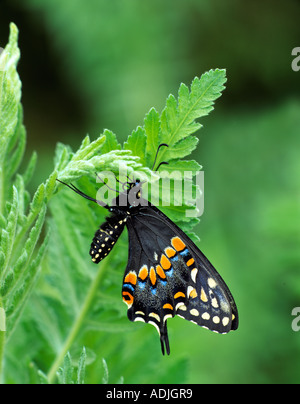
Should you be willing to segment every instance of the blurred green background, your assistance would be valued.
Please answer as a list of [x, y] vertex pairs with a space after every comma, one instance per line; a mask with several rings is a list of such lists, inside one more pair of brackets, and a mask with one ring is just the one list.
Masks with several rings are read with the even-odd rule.
[[[156, 350], [151, 356], [161, 355], [152, 338], [148, 349], [134, 351], [139, 345], [138, 335], [148, 339], [153, 330], [133, 330], [128, 336], [116, 335], [103, 346], [92, 345], [97, 335], [88, 340], [98, 356], [106, 358], [114, 382], [123, 375], [125, 383], [155, 382], [212, 383], [295, 383], [300, 381], [300, 333], [292, 330], [292, 308], [300, 306], [300, 209], [299, 175], [300, 171], [300, 73], [292, 70], [292, 49], [300, 44], [300, 2], [295, 0], [254, 0], [250, 2], [213, 0], [88, 0], [47, 0], [5, 1], [0, 1], [0, 46], [4, 47], [7, 42], [10, 21], [16, 23], [20, 31], [19, 45], [22, 53], [19, 71], [23, 85], [23, 102], [28, 140], [27, 154], [36, 149], [39, 155], [38, 167], [31, 191], [52, 172], [55, 144], [59, 141], [69, 144], [76, 150], [86, 132], [94, 139], [107, 127], [115, 132], [121, 142], [143, 121], [145, 113], [153, 106], [161, 111], [170, 92], [176, 95], [180, 82], [190, 84], [193, 78], [212, 68], [226, 68], [228, 80], [226, 89], [212, 113], [201, 121], [204, 126], [199, 133], [200, 143], [193, 156], [205, 169], [205, 212], [196, 231], [201, 239], [199, 246], [215, 265], [229, 285], [238, 305], [240, 317], [240, 329], [225, 336], [217, 335], [178, 318], [168, 321], [172, 352], [169, 358], [158, 358], [160, 370], [146, 360], [151, 348]], [[101, 382], [101, 366], [93, 364], [87, 370], [91, 382]], [[121, 358], [110, 347], [114, 342], [127, 351]]]

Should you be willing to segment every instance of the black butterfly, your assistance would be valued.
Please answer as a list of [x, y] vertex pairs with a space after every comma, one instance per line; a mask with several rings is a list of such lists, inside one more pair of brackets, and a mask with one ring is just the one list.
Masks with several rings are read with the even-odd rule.
[[[83, 197], [99, 204], [108, 210], [111, 214], [97, 231], [91, 245], [90, 253], [93, 262], [98, 263], [108, 255], [115, 245], [126, 225], [129, 239], [129, 251], [128, 262], [123, 281], [122, 296], [128, 307], [128, 317], [130, 321], [140, 321], [151, 324], [156, 328], [160, 336], [162, 353], [170, 354], [170, 349], [167, 328], [167, 319], [177, 315], [208, 329], [222, 334], [238, 328], [238, 314], [235, 302], [226, 284], [213, 266], [187, 235], [163, 213], [156, 207], [142, 197], [141, 192], [142, 181], [138, 180], [130, 180], [123, 184], [124, 192], [119, 193], [110, 206], [85, 194], [73, 185], [64, 184]], [[128, 201], [123, 207], [124, 200]]]

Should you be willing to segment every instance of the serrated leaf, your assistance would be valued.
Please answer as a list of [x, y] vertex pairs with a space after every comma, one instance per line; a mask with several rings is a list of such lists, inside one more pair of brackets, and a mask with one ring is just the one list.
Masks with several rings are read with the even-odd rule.
[[153, 156], [155, 156], [156, 150], [158, 146], [159, 142], [160, 120], [160, 118], [158, 112], [154, 109], [156, 108], [152, 108], [146, 116], [145, 119], [144, 123], [145, 133], [147, 138], [146, 151], [147, 160], [150, 167], [153, 163]]
[[184, 144], [184, 139], [196, 131], [202, 126], [195, 120], [209, 113], [213, 108], [213, 103], [221, 94], [221, 92], [224, 88], [224, 84], [226, 80], [225, 70], [215, 69], [203, 74], [200, 79], [196, 77], [192, 83], [190, 93], [184, 84], [181, 84], [178, 95], [178, 106], [175, 97], [171, 96], [168, 98], [166, 106], [161, 115], [161, 127], [159, 143], [166, 143], [170, 146], [177, 145], [177, 150], [171, 146], [168, 150], [162, 150], [160, 159], [181, 158], [190, 153], [193, 149], [190, 141], [186, 141], [189, 145], [184, 152], [178, 145]]
[[22, 161], [24, 155], [26, 143], [26, 131], [21, 119], [20, 114], [17, 115], [19, 116], [16, 131], [16, 136], [18, 140], [18, 143], [15, 149], [10, 153], [9, 158], [6, 159], [5, 170], [10, 177], [12, 177], [17, 171]]
[[14, 24], [10, 24], [10, 36], [8, 45], [0, 55], [0, 67], [1, 65], [0, 74], [0, 162], [4, 161], [4, 157], [11, 138], [14, 134], [18, 121], [18, 114], [21, 96], [21, 83], [18, 75], [16, 69], [17, 64], [20, 56], [20, 52], [18, 48], [18, 29]]
[[[36, 283], [38, 273], [40, 269], [41, 260], [43, 259], [48, 243], [48, 237], [47, 235], [39, 250], [35, 259], [31, 260], [37, 242], [41, 231], [41, 228], [45, 218], [46, 206], [44, 206], [41, 211], [36, 223], [36, 227], [31, 230], [29, 238], [25, 244], [23, 251], [22, 257], [19, 262], [20, 268], [15, 274], [14, 281], [11, 286], [12, 291], [8, 296], [7, 301], [9, 322], [8, 333], [8, 338], [14, 330], [23, 311], [27, 300], [30, 295], [32, 290]], [[22, 262], [24, 262], [23, 266], [21, 266]]]
[[19, 199], [18, 218], [18, 222], [21, 226], [23, 224], [26, 219], [25, 214], [24, 216], [25, 208], [25, 199], [24, 201], [25, 195], [25, 187], [24, 183], [23, 178], [21, 175], [17, 174], [16, 178], [15, 185], [18, 191]]
[[71, 159], [72, 153], [70, 146], [67, 146], [59, 142], [56, 146], [54, 161], [54, 165], [56, 170], [58, 171], [62, 171], [64, 169]]
[[163, 158], [167, 160], [171, 159], [175, 156], [178, 158], [183, 158], [191, 154], [193, 150], [195, 150], [199, 141], [198, 137], [193, 136], [189, 136], [188, 138], [182, 139], [170, 148], [165, 151], [164, 150], [164, 154]]
[[39, 238], [40, 233], [41, 233], [45, 218], [46, 212], [47, 209], [46, 204], [43, 204], [40, 210], [40, 212], [36, 221], [34, 225], [30, 231], [29, 235], [24, 247], [25, 249], [28, 253], [28, 255], [31, 255]]
[[16, 263], [14, 266], [13, 270], [16, 277], [18, 277], [20, 273], [24, 268], [28, 259], [28, 252], [24, 249], [21, 254], [18, 258]]
[[52, 195], [57, 184], [56, 179], [57, 181], [58, 174], [56, 170], [49, 176], [49, 177], [46, 182], [45, 187], [45, 197], [47, 201]]
[[0, 213], [0, 228], [5, 228], [7, 226], [7, 222], [5, 216]]
[[86, 360], [86, 350], [84, 346], [83, 349], [81, 356], [80, 357], [80, 358], [77, 371], [77, 384], [80, 385], [85, 383], [85, 378]]
[[[45, 218], [46, 210], [46, 204], [41, 209], [35, 224], [31, 229], [27, 239], [21, 253], [16, 262], [14, 266], [14, 275], [15, 275], [14, 279], [16, 284], [21, 278], [22, 284], [24, 283], [24, 277], [26, 277], [30, 274], [27, 270], [34, 252], [41, 233]], [[34, 277], [31, 278], [34, 280]]]
[[2, 230], [1, 241], [1, 248], [5, 255], [5, 260], [0, 272], [0, 276], [5, 276], [6, 271], [12, 254], [18, 219], [19, 202], [18, 193], [16, 187], [13, 187], [13, 200], [11, 204], [10, 210], [7, 221], [7, 228]]
[[25, 186], [29, 183], [32, 177], [36, 166], [37, 158], [37, 153], [35, 152], [33, 152], [28, 164], [23, 175], [22, 175]]
[[83, 150], [90, 145], [91, 141], [90, 142], [90, 138], [88, 134], [83, 140], [79, 149], [79, 151]]
[[183, 174], [188, 171], [193, 173], [194, 175], [203, 168], [203, 167], [194, 160], [185, 161], [180, 159], [176, 159], [168, 162], [168, 165], [165, 165], [161, 166], [159, 174], [162, 179], [165, 175], [164, 172], [166, 172], [168, 176], [170, 172], [178, 171], [181, 172], [181, 177], [179, 178], [183, 178]]
[[5, 258], [5, 256], [4, 252], [0, 250], [0, 268], [3, 268], [4, 266]]
[[140, 162], [144, 165], [146, 164], [145, 156], [146, 150], [146, 145], [147, 137], [145, 131], [142, 127], [139, 127], [134, 131], [132, 133], [124, 144], [124, 149], [132, 151], [132, 155], [136, 156], [140, 156], [141, 158]]
[[38, 188], [33, 197], [32, 201], [30, 205], [30, 211], [33, 213], [40, 211], [41, 207], [44, 202], [45, 194], [45, 185], [42, 183]]
[[9, 271], [2, 281], [1, 283], [0, 290], [0, 295], [2, 298], [6, 298], [5, 297], [11, 288], [14, 282], [14, 273], [13, 271]]
[[100, 136], [99, 138], [94, 141], [90, 143], [84, 148], [80, 148], [73, 156], [71, 160], [71, 162], [77, 162], [83, 160], [87, 161], [87, 160], [91, 158], [98, 152], [105, 142], [106, 139], [105, 136]]
[[105, 141], [101, 149], [101, 153], [104, 154], [111, 152], [113, 150], [121, 150], [121, 146], [118, 141], [116, 136], [112, 131], [105, 129], [104, 133], [103, 134], [105, 137]]
[[73, 379], [73, 369], [71, 356], [69, 352], [64, 356], [63, 366], [58, 370], [57, 374], [59, 382], [59, 384], [74, 384]]

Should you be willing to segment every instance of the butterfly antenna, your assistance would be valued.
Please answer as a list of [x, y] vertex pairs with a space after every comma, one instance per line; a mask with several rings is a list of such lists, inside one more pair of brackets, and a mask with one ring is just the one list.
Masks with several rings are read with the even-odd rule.
[[[118, 191], [114, 189], [107, 185], [107, 184], [100, 176], [97, 172], [95, 173], [98, 179], [105, 185], [106, 185], [107, 188], [115, 192], [119, 192]], [[116, 177], [115, 175], [115, 177], [116, 181], [120, 183], [120, 182]]]
[[167, 165], [170, 163], [166, 162], [161, 162], [158, 166], [155, 171], [158, 171], [161, 166], [163, 165]]
[[55, 180], [66, 186], [76, 193], [88, 200], [92, 201], [106, 208], [108, 208], [108, 205], [103, 202], [91, 197], [86, 194], [85, 194], [72, 184], [70, 184], [70, 185], [63, 182], [58, 179]]
[[[157, 150], [154, 162], [152, 169], [152, 172], [155, 166], [159, 151], [161, 147], [166, 146], [164, 147], [169, 147], [169, 145], [165, 143], [163, 143], [159, 145]], [[165, 164], [167, 164], [166, 162]]]

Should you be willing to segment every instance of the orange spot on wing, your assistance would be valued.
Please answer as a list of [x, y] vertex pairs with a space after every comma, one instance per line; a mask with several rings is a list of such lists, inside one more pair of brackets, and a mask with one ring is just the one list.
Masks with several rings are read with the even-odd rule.
[[180, 297], [184, 297], [185, 298], [186, 297], [184, 293], [182, 292], [178, 292], [174, 295], [174, 299], [176, 299]]
[[195, 262], [193, 258], [192, 258], [188, 260], [187, 265], [188, 266], [192, 266], [190, 265], [194, 264], [194, 262]]
[[197, 297], [198, 294], [197, 293], [195, 289], [192, 289], [189, 295], [189, 297], [193, 299]]
[[134, 298], [133, 297], [129, 292], [125, 291], [123, 293], [122, 291], [123, 301], [128, 305], [132, 305], [133, 303]]
[[171, 304], [167, 303], [165, 305], [164, 303], [163, 309], [168, 309], [173, 310], [173, 306]]
[[166, 252], [167, 257], [172, 258], [174, 255], [175, 257], [176, 252], [173, 248], [169, 247], [165, 249], [165, 254]]
[[145, 265], [140, 269], [139, 274], [140, 275], [138, 275], [141, 280], [143, 281], [147, 278], [148, 274], [148, 269], [146, 265]]
[[124, 280], [125, 283], [130, 283], [134, 285], [136, 285], [137, 281], [137, 277], [135, 273], [131, 272], [129, 272], [126, 276]]
[[187, 247], [186, 246], [182, 240], [178, 237], [174, 237], [171, 241], [172, 245], [178, 252], [183, 250]]
[[171, 264], [168, 258], [163, 254], [161, 257], [160, 263], [161, 263], [162, 268], [166, 270], [170, 269], [171, 265]]
[[156, 271], [160, 278], [165, 279], [166, 277], [165, 273], [161, 266], [159, 265], [156, 266]]
[[151, 267], [150, 272], [150, 280], [153, 286], [155, 285], [156, 281], [156, 275], [155, 271], [153, 267]]

